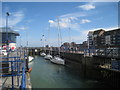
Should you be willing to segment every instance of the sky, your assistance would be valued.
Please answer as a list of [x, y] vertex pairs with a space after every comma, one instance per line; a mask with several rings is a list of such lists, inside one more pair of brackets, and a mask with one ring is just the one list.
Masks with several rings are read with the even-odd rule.
[[[58, 31], [60, 32], [62, 39], [60, 39], [62, 43], [65, 42], [71, 42], [73, 41], [79, 44], [80, 43], [87, 40], [87, 35], [89, 31], [97, 30], [101, 28], [105, 29], [106, 30], [110, 30], [118, 27], [118, 3], [116, 2], [3, 2], [2, 5], [2, 26], [5, 26], [5, 17], [6, 12], [9, 12], [10, 14], [8, 21], [9, 21], [9, 27], [10, 27], [14, 30], [20, 33], [20, 35], [21, 36], [17, 37], [17, 45], [19, 46], [20, 44], [24, 46], [26, 46], [28, 40], [28, 46], [31, 47], [36, 47], [43, 46], [43, 41], [41, 41], [41, 39], [45, 41], [44, 42], [45, 44], [49, 44], [51, 46], [58, 46]], [[44, 38], [42, 37], [44, 34]]]

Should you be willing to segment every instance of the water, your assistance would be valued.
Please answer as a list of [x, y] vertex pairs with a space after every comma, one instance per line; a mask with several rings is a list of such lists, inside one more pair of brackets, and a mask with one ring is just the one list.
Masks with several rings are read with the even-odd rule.
[[82, 76], [82, 74], [78, 74], [78, 72], [77, 71], [62, 65], [57, 65], [52, 63], [48, 60], [45, 60], [43, 57], [37, 56], [36, 55], [34, 61], [29, 63], [29, 67], [32, 67], [31, 78], [32, 87], [35, 88], [96, 88], [101, 87], [104, 85], [102, 84], [101, 83], [101, 82], [87, 78], [87, 79]]

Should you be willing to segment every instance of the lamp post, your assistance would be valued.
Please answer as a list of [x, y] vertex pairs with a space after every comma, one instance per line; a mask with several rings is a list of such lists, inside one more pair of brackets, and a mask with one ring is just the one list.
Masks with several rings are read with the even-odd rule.
[[8, 52], [8, 44], [9, 46], [8, 37], [8, 17], [10, 16], [9, 12], [6, 12], [6, 49]]
[[[8, 47], [9, 49], [8, 44], [9, 46], [8, 39], [8, 18], [10, 14], [7, 12], [6, 13], [6, 51], [8, 52]], [[9, 67], [9, 63], [5, 63], [7, 64], [5, 65]], [[7, 52], [7, 57], [9, 57], [9, 55]], [[9, 61], [9, 58], [7, 58], [7, 61]], [[10, 69], [7, 69], [7, 73], [9, 70]], [[12, 80], [13, 81], [13, 78], [12, 76]], [[12, 84], [14, 83], [12, 82]], [[12, 87], [13, 89], [13, 86]]]

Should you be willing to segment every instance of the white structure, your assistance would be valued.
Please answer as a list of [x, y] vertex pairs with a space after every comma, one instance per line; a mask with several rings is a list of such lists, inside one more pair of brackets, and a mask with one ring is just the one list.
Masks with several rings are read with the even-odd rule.
[[[6, 47], [8, 44], [9, 48], [10, 49], [15, 50], [16, 48], [16, 36], [19, 36], [19, 33], [15, 31], [11, 30], [11, 28], [7, 28], [8, 32], [6, 32], [6, 28], [0, 28], [0, 36], [2, 40], [0, 40], [1, 41], [3, 42], [0, 42], [0, 46], [2, 46], [2, 49], [6, 50]], [[2, 35], [2, 36], [1, 37], [1, 35]], [[7, 45], [6, 46], [6, 44], [7, 44]]]

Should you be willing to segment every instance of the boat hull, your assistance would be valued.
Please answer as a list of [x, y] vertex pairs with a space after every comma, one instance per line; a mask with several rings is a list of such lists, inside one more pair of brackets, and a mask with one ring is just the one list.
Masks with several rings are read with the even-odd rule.
[[47, 55], [44, 57], [47, 61], [48, 60], [52, 59], [52, 56], [51, 55]]
[[49, 61], [53, 62], [52, 63], [64, 65], [65, 63], [66, 62], [62, 59], [58, 57], [55, 57]]
[[47, 55], [44, 53], [39, 54], [43, 57]]
[[28, 59], [29, 62], [32, 62], [34, 58], [31, 56], [29, 56]]

